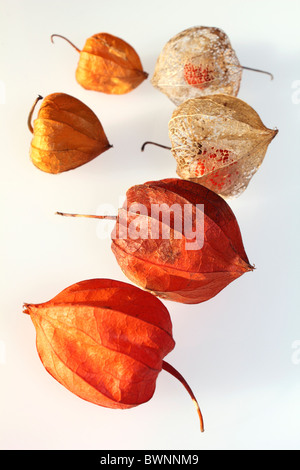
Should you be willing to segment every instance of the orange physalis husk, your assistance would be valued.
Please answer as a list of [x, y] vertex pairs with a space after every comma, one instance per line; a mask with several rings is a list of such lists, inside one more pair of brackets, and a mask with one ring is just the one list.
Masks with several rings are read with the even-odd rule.
[[164, 46], [157, 60], [153, 76], [151, 80], [152, 85], [163, 93], [173, 102], [178, 105], [189, 99], [199, 96], [220, 93], [228, 94], [236, 96], [239, 90], [242, 74], [242, 68], [227, 36], [220, 28], [199, 26], [186, 29], [173, 37]]
[[173, 113], [168, 125], [172, 153], [177, 162], [177, 173], [181, 178], [191, 180], [213, 190], [224, 197], [234, 197], [240, 195], [247, 187], [251, 179], [261, 165], [271, 141], [279, 131], [266, 128], [256, 111], [246, 103], [238, 98], [226, 95], [215, 94], [210, 96], [200, 97], [188, 100], [178, 107]]
[[[112, 147], [109, 143], [100, 121], [91, 109], [79, 100], [71, 96], [64, 93], [54, 93], [43, 98], [38, 96], [30, 112], [28, 119], [28, 127], [33, 134], [33, 138], [31, 142], [30, 157], [34, 165], [44, 172], [56, 174], [76, 168], [90, 161], [107, 150]], [[32, 127], [31, 120], [36, 104], [40, 99], [44, 99]]]
[[[140, 287], [164, 299], [189, 304], [194, 304], [206, 301], [215, 296], [230, 283], [245, 273], [253, 270], [245, 252], [239, 227], [234, 214], [225, 200], [212, 191], [196, 183], [175, 178], [149, 182], [131, 187], [127, 192], [123, 208], [119, 209], [115, 228], [112, 233], [112, 250], [121, 269], [128, 278]], [[139, 213], [134, 211], [137, 205], [147, 208]], [[159, 236], [153, 236], [153, 227], [159, 227]], [[190, 229], [185, 229], [185, 221], [192, 220]], [[200, 221], [202, 209], [203, 224], [197, 222], [197, 217]], [[199, 210], [198, 205], [204, 205]], [[162, 212], [157, 212], [158, 206]]]
[[36, 345], [39, 356], [46, 370], [59, 382], [70, 391], [81, 398], [97, 405], [118, 409], [132, 408], [151, 399], [155, 390], [157, 378], [162, 369], [170, 373], [182, 383], [189, 393], [196, 407], [200, 420], [201, 429], [203, 432], [203, 421], [201, 412], [195, 396], [185, 380], [172, 366], [162, 359], [173, 350], [175, 344], [172, 334], [172, 325], [169, 312], [159, 299], [135, 286], [119, 281], [107, 279], [92, 279], [76, 283], [65, 289], [48, 302], [37, 304], [24, 304], [24, 313], [29, 314], [36, 330]]
[[85, 89], [97, 91], [109, 94], [124, 94], [129, 92], [135, 88], [149, 76], [143, 69], [140, 58], [134, 48], [122, 39], [107, 33], [98, 33], [87, 39], [83, 49], [81, 50], [63, 36], [55, 34], [51, 36], [51, 40], [54, 37], [60, 37], [68, 41], [80, 54], [79, 61], [76, 72], [76, 80]]

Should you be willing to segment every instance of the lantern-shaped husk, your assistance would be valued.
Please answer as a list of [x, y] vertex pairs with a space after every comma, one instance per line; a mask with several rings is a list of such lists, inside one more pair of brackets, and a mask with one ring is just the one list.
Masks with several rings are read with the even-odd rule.
[[135, 49], [122, 39], [106, 33], [101, 33], [88, 38], [80, 54], [80, 58], [76, 72], [76, 78], [79, 84], [85, 88], [110, 94], [121, 94], [128, 93], [142, 83], [149, 75], [144, 71], [139, 57]]
[[199, 183], [225, 197], [235, 197], [241, 194], [247, 187], [251, 179], [262, 163], [269, 145], [279, 131], [266, 128], [256, 111], [246, 103], [238, 98], [226, 95], [215, 94], [210, 96], [200, 97], [186, 101], [175, 110], [169, 122], [169, 135], [172, 146], [171, 151], [177, 162], [177, 173], [181, 178], [190, 180]]
[[71, 42], [63, 36], [55, 34], [51, 36], [51, 39], [56, 36], [66, 40], [80, 53], [78, 65], [76, 71], [76, 80], [83, 88], [109, 94], [124, 94], [130, 92], [143, 82], [149, 76], [143, 69], [142, 64], [139, 56], [133, 47], [122, 39], [113, 35], [106, 33], [98, 33], [88, 38], [82, 50], [78, 48]]
[[47, 371], [62, 385], [81, 398], [100, 406], [123, 409], [133, 407], [149, 400], [154, 393], [157, 376], [162, 369], [163, 358], [174, 348], [175, 344], [172, 335], [172, 325], [168, 310], [156, 297], [129, 284], [109, 279], [93, 279], [77, 283], [64, 290], [50, 301], [40, 304], [24, 304], [24, 312], [30, 315], [36, 330], [37, 349], [42, 362]]
[[56, 174], [76, 168], [90, 161], [111, 147], [101, 124], [94, 112], [82, 102], [74, 97], [64, 93], [55, 93], [45, 97], [42, 102], [37, 117], [34, 121], [33, 128], [30, 121], [36, 104], [43, 97], [38, 97], [30, 113], [28, 121], [29, 127], [33, 134], [30, 150], [30, 157], [34, 165], [44, 172]]
[[245, 252], [239, 227], [233, 212], [223, 198], [199, 184], [174, 178], [134, 186], [127, 191], [124, 206], [119, 211], [115, 227], [112, 233], [112, 250], [123, 272], [132, 282], [162, 298], [188, 304], [203, 302], [213, 297], [234, 280], [253, 269]]
[[239, 90], [242, 73], [242, 68], [226, 34], [220, 28], [199, 26], [186, 29], [169, 40], [164, 47], [159, 55], [151, 82], [153, 86], [168, 96], [171, 101], [178, 105], [191, 98], [219, 93], [236, 96]]

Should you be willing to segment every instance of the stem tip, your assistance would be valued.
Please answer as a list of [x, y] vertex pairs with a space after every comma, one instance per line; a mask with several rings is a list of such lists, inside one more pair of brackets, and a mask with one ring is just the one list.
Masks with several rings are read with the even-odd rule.
[[273, 80], [273, 74], [267, 71], [265, 71], [258, 69], [253, 68], [244, 66], [242, 66], [242, 68], [247, 70], [261, 73], [265, 74], [270, 76], [271, 80]]
[[54, 37], [58, 37], [63, 39], [69, 43], [76, 51], [80, 53], [81, 52], [79, 48], [73, 44], [70, 40], [63, 36], [58, 34], [52, 34], [51, 37], [51, 42], [54, 43], [53, 39]]
[[114, 220], [118, 219], [116, 215], [99, 215], [81, 214], [70, 213], [58, 212], [59, 211], [55, 212], [55, 215], [58, 215], [68, 217], [77, 217], [90, 218], [101, 219]]
[[200, 407], [194, 394], [192, 390], [184, 378], [175, 368], [165, 361], [163, 361], [162, 365], [162, 369], [163, 369], [168, 372], [181, 382], [182, 384], [188, 392], [196, 408], [199, 417], [200, 423], [200, 428], [201, 432], [204, 432], [204, 422]]
[[171, 147], [160, 144], [150, 141], [146, 141], [146, 143], [145, 141], [141, 148], [141, 151], [144, 151], [145, 146], [149, 144], [153, 145], [166, 149], [171, 150]]

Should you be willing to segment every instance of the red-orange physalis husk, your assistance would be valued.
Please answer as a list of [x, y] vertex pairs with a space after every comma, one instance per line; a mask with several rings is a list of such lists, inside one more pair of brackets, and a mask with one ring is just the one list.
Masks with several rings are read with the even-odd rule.
[[151, 82], [153, 86], [162, 92], [173, 102], [178, 105], [189, 99], [215, 93], [222, 93], [236, 96], [239, 90], [242, 74], [242, 68], [228, 37], [221, 29], [213, 27], [196, 26], [187, 29], [177, 34], [168, 41], [163, 48], [157, 60], [154, 73]]
[[120, 281], [105, 279], [93, 279], [79, 282], [65, 289], [51, 300], [40, 304], [24, 304], [24, 312], [30, 315], [36, 330], [36, 343], [39, 356], [47, 371], [66, 388], [81, 398], [95, 404], [109, 408], [126, 409], [147, 402], [154, 394], [158, 374], [164, 369], [180, 380], [188, 391], [195, 405], [200, 418], [201, 429], [203, 430], [203, 421], [199, 406], [189, 386], [180, 374], [163, 359], [174, 348], [175, 344], [172, 334], [172, 325], [169, 312], [159, 299], [135, 286]]
[[[111, 147], [101, 124], [99, 120], [92, 110], [78, 99], [64, 93], [54, 93], [43, 98], [38, 96], [30, 112], [28, 119], [28, 126], [33, 135], [30, 150], [30, 157], [34, 165], [44, 172], [56, 174], [76, 168], [90, 161]], [[40, 99], [44, 99], [32, 127], [31, 120], [36, 104]]]
[[149, 76], [143, 69], [139, 56], [133, 47], [123, 40], [113, 35], [106, 33], [100, 33], [92, 36], [87, 39], [83, 49], [79, 49], [67, 39], [63, 36], [55, 34], [51, 36], [51, 40], [54, 37], [60, 37], [66, 40], [80, 53], [78, 65], [76, 71], [76, 80], [85, 89], [97, 91], [109, 94], [124, 94], [129, 92], [135, 88]]
[[[131, 187], [127, 192], [127, 198], [122, 209], [119, 210], [115, 228], [112, 234], [112, 250], [124, 274], [137, 285], [164, 299], [190, 304], [204, 302], [215, 296], [230, 283], [245, 273], [253, 269], [245, 252], [239, 227], [234, 214], [224, 199], [212, 191], [196, 183], [175, 178], [149, 182]], [[187, 206], [192, 209], [191, 215], [194, 232], [197, 227], [196, 222], [199, 211], [196, 204], [203, 205], [203, 246], [200, 241], [202, 235], [198, 233], [200, 242], [192, 249], [187, 249], [187, 236], [192, 240], [192, 235], [184, 234], [180, 238], [172, 213], [169, 221], [163, 219], [162, 213], [153, 215], [152, 206], [167, 204], [166, 213], [176, 205], [184, 211]], [[161, 235], [159, 239], [153, 237], [152, 224], [159, 220], [160, 235], [164, 229], [169, 228], [169, 237], [164, 239]], [[145, 213], [138, 213], [132, 209], [137, 203], [146, 208]]]

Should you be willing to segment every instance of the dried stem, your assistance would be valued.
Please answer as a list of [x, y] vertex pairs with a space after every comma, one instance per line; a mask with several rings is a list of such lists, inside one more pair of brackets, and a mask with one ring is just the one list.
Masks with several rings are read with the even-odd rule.
[[198, 403], [195, 397], [193, 392], [188, 384], [184, 378], [175, 368], [165, 361], [162, 361], [162, 369], [168, 372], [181, 382], [182, 384], [186, 389], [191, 397], [194, 404], [196, 408], [200, 421], [200, 428], [201, 432], [204, 432], [204, 426], [203, 417]]
[[74, 214], [70, 213], [56, 212], [55, 215], [58, 215], [70, 217], [81, 217], [90, 218], [101, 219], [116, 220], [118, 216], [114, 215], [115, 216], [109, 215], [98, 215], [80, 214]]
[[75, 46], [70, 40], [63, 36], [58, 34], [52, 34], [51, 37], [51, 42], [54, 43], [53, 38], [54, 37], [59, 37], [63, 39], [69, 43], [76, 51], [80, 53], [81, 52], [80, 49]]
[[39, 100], [43, 99], [44, 98], [40, 95], [39, 94], [35, 101], [30, 111], [27, 122], [28, 126], [29, 129], [32, 134], [33, 132], [33, 127], [31, 122], [33, 113], [35, 109], [36, 105], [37, 104]]
[[242, 68], [248, 70], [257, 72], [269, 75], [271, 78], [272, 81], [274, 77], [272, 76], [274, 75], [269, 72], [258, 69], [248, 67], [244, 66], [242, 66]]
[[166, 149], [171, 150], [171, 147], [160, 144], [150, 141], [146, 141], [146, 143], [145, 141], [141, 148], [141, 151], [144, 151], [145, 146], [149, 144], [153, 145]]

